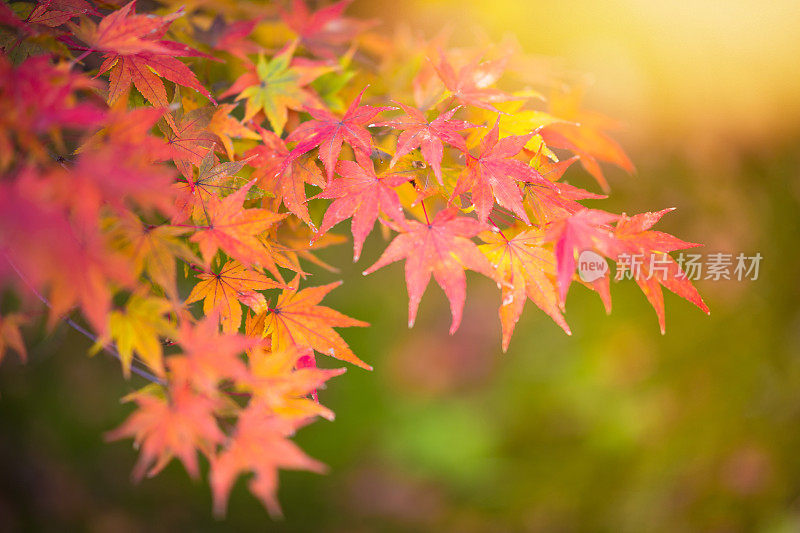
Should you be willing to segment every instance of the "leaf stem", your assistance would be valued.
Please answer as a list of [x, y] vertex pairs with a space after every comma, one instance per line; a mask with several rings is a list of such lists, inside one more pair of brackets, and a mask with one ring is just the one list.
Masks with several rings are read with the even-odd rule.
[[507, 243], [509, 240], [504, 234], [502, 230], [498, 224], [490, 217], [492, 216], [487, 216], [488, 220], [497, 228], [498, 232]]
[[426, 207], [425, 208], [424, 197], [420, 202], [423, 212], [425, 217], [426, 223], [429, 227], [431, 225]]

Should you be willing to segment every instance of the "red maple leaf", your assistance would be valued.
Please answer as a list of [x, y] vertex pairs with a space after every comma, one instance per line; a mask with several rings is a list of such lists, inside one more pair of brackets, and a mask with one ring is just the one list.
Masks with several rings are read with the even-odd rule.
[[386, 174], [376, 175], [372, 160], [358, 153], [358, 163], [350, 161], [339, 161], [335, 170], [341, 177], [334, 180], [316, 197], [335, 200], [327, 207], [320, 229], [315, 238], [320, 237], [338, 223], [353, 216], [351, 228], [354, 240], [354, 261], [358, 261], [364, 241], [373, 228], [375, 221], [381, 212], [399, 221], [403, 219], [403, 211], [397, 194], [393, 188], [408, 182], [408, 176], [396, 174]]
[[215, 50], [225, 51], [245, 60], [246, 54], [258, 52], [258, 46], [247, 38], [256, 26], [262, 21], [262, 17], [257, 17], [247, 20], [227, 22], [222, 15], [218, 14], [206, 30], [194, 26], [194, 35], [196, 40], [206, 43]]
[[615, 229], [618, 269], [621, 254], [627, 254], [629, 258], [636, 256], [642, 259], [636, 268], [629, 264], [627, 268], [634, 268], [633, 277], [657, 313], [661, 333], [665, 333], [665, 313], [662, 286], [692, 303], [705, 312], [710, 312], [702, 298], [675, 260], [667, 254], [672, 251], [695, 247], [700, 245], [681, 240], [669, 234], [649, 229], [665, 214], [675, 209], [671, 208], [656, 212], [646, 212], [629, 217], [623, 214], [618, 221]]
[[471, 199], [480, 220], [485, 223], [496, 200], [500, 206], [512, 210], [525, 224], [530, 224], [527, 214], [523, 205], [523, 197], [517, 182], [530, 183], [552, 188], [552, 183], [544, 178], [531, 166], [521, 161], [512, 158], [521, 151], [532, 135], [510, 136], [499, 140], [499, 117], [494, 126], [481, 141], [479, 156], [475, 157], [468, 154], [466, 168], [460, 177], [453, 193], [453, 197], [471, 191]]
[[[179, 11], [165, 17], [147, 16], [131, 14], [135, 2], [131, 2], [103, 19], [93, 32], [91, 25], [85, 24], [82, 32], [75, 33], [91, 46], [88, 51], [102, 51], [104, 60], [99, 70], [100, 75], [110, 70], [108, 101], [112, 103], [127, 93], [132, 84], [156, 108], [168, 108], [169, 102], [161, 77], [179, 85], [193, 89], [214, 101], [210, 93], [201, 85], [193, 72], [177, 58], [191, 56], [213, 58], [186, 45], [161, 39], [174, 19], [183, 14]], [[173, 119], [169, 114], [165, 117], [171, 126], [175, 126]]]
[[543, 127], [539, 132], [548, 147], [568, 150], [579, 156], [582, 165], [595, 179], [605, 192], [609, 191], [609, 186], [598, 161], [608, 162], [617, 165], [631, 174], [635, 172], [635, 167], [618, 143], [604, 132], [616, 126], [610, 119], [596, 113], [590, 113], [579, 109], [581, 92], [573, 90], [564, 94], [556, 93], [551, 97], [550, 106], [555, 115], [565, 120], [558, 120]]
[[73, 206], [74, 214], [87, 224], [96, 223], [101, 214], [101, 208], [110, 207], [118, 213], [123, 213], [129, 208], [137, 207], [149, 211], [156, 210], [165, 215], [169, 215], [174, 211], [171, 184], [174, 177], [174, 171], [162, 165], [155, 165], [128, 151], [124, 146], [118, 147], [111, 143], [106, 143], [101, 149], [82, 152], [70, 170], [56, 169], [48, 178], [59, 196], [66, 204]]
[[355, 152], [369, 157], [372, 150], [372, 139], [370, 133], [364, 128], [378, 113], [393, 108], [387, 107], [377, 107], [368, 105], [360, 106], [360, 102], [365, 90], [366, 86], [353, 101], [342, 118], [338, 118], [327, 110], [318, 108], [307, 109], [314, 119], [303, 123], [286, 138], [288, 142], [299, 142], [291, 152], [283, 166], [288, 166], [294, 159], [318, 146], [319, 156], [327, 172], [327, 180], [332, 181], [336, 162], [342, 149], [343, 142], [349, 144]]
[[88, 14], [99, 15], [96, 9], [88, 2], [84, 0], [43, 0], [38, 3], [25, 20], [29, 23], [37, 23], [52, 27], [57, 27], [75, 17]]
[[136, 15], [133, 11], [136, 0], [132, 1], [101, 19], [98, 24], [87, 18], [82, 19], [80, 25], [72, 25], [73, 34], [78, 38], [89, 45], [86, 53], [93, 51], [125, 55], [144, 52], [157, 53], [168, 53], [169, 49], [153, 37], [162, 35], [171, 22], [183, 14], [180, 10], [167, 16], [161, 17], [150, 15]]
[[451, 119], [459, 107], [452, 109], [440, 115], [432, 121], [428, 121], [423, 113], [415, 108], [396, 102], [405, 112], [406, 116], [375, 124], [373, 126], [386, 126], [398, 129], [405, 130], [398, 136], [396, 152], [391, 161], [390, 166], [394, 166], [399, 159], [419, 147], [423, 157], [431, 166], [438, 181], [442, 184], [441, 164], [445, 144], [452, 146], [463, 152], [467, 152], [465, 140], [458, 132], [462, 130], [477, 127], [469, 122]]
[[282, 202], [288, 210], [298, 216], [308, 225], [314, 227], [308, 212], [305, 184], [308, 183], [323, 188], [326, 183], [318, 166], [314, 161], [304, 157], [294, 158], [288, 166], [283, 165], [289, 156], [289, 152], [284, 141], [274, 133], [259, 127], [262, 140], [261, 144], [245, 152], [244, 156], [254, 158], [248, 163], [255, 169], [252, 175], [262, 189], [272, 192], [275, 196], [277, 207]]
[[444, 291], [450, 303], [452, 318], [450, 333], [454, 333], [460, 324], [466, 293], [466, 278], [463, 269], [468, 268], [494, 279], [494, 274], [489, 262], [470, 239], [485, 229], [485, 225], [474, 219], [457, 216], [458, 211], [452, 207], [439, 212], [431, 222], [425, 223], [414, 220], [406, 221], [399, 234], [390, 244], [376, 263], [363, 272], [366, 275], [400, 259], [406, 259], [405, 275], [409, 298], [409, 327], [413, 326], [421, 298], [432, 276]]
[[441, 49], [439, 50], [439, 63], [433, 65], [439, 77], [447, 89], [455, 99], [465, 104], [496, 112], [500, 111], [493, 104], [518, 99], [514, 96], [491, 86], [499, 79], [506, 67], [508, 55], [496, 60], [481, 63], [479, 56], [464, 66], [457, 73]]
[[[0, 219], [0, 251], [19, 271], [21, 276], [41, 292], [49, 291], [50, 314], [47, 325], [51, 327], [75, 306], [79, 305], [83, 314], [95, 331], [105, 333], [113, 294], [118, 287], [131, 288], [134, 282], [131, 266], [124, 256], [108, 246], [107, 239], [95, 225], [74, 223], [67, 214], [71, 206], [64, 206], [48, 187], [49, 177], [27, 168], [14, 182], [4, 183], [0, 190], [0, 211], [4, 214]], [[56, 168], [53, 173], [61, 172]]]
[[617, 220], [619, 216], [605, 211], [592, 209], [584, 209], [571, 215], [555, 221], [548, 225], [545, 236], [546, 240], [555, 242], [555, 251], [557, 266], [557, 276], [561, 302], [564, 302], [575, 271], [576, 263], [576, 256], [586, 250], [591, 250], [607, 257], [616, 257], [616, 241], [610, 223]]
[[[175, 164], [182, 176], [188, 179], [192, 177], [192, 165], [200, 166], [204, 158], [215, 145], [215, 136], [206, 130], [211, 117], [206, 109], [196, 109], [173, 121], [171, 129], [165, 127], [161, 128], [165, 138], [167, 152]], [[166, 116], [172, 116], [169, 112]]]
[[373, 25], [372, 21], [364, 21], [342, 16], [346, 8], [351, 4], [353, 0], [342, 0], [321, 8], [314, 12], [310, 11], [304, 0], [293, 0], [290, 9], [281, 11], [281, 17], [285, 24], [298, 35], [302, 44], [312, 53], [320, 57], [331, 59], [340, 54], [342, 48], [348, 45], [357, 34]]
[[141, 53], [133, 55], [107, 55], [99, 73], [102, 74], [110, 70], [109, 83], [109, 95], [108, 100], [112, 103], [120, 97], [126, 95], [132, 83], [150, 103], [156, 107], [166, 108], [169, 104], [166, 91], [160, 78], [164, 78], [179, 85], [193, 89], [215, 102], [209, 91], [202, 86], [192, 71], [177, 58], [198, 54], [191, 54], [185, 51], [180, 52], [176, 50], [166, 54]]
[[100, 83], [69, 70], [65, 64], [53, 65], [49, 56], [43, 55], [28, 58], [18, 66], [13, 65], [4, 53], [0, 58], [0, 168], [5, 167], [21, 149], [49, 157], [47, 149], [39, 139], [40, 135], [57, 133], [62, 128], [85, 130], [92, 128], [107, 118], [105, 111], [97, 104], [101, 103], [77, 97], [81, 92], [100, 89]]
[[[577, 201], [587, 199], [603, 199], [608, 196], [589, 192], [564, 182], [554, 182], [549, 186], [544, 186], [540, 183], [532, 183], [526, 184], [526, 190], [534, 215], [543, 224], [553, 220], [562, 218], [585, 208]], [[577, 159], [572, 158], [558, 163], [560, 165], [564, 163], [570, 164]], [[549, 174], [543, 174], [550, 180], [555, 179]]]
[[240, 355], [258, 344], [258, 339], [234, 333], [220, 333], [219, 328], [220, 318], [213, 312], [194, 324], [187, 320], [183, 320], [178, 331], [177, 342], [183, 350], [183, 354], [170, 356], [167, 361], [173, 381], [190, 383], [199, 390], [214, 393], [219, 382], [226, 379], [239, 380], [247, 378], [247, 369]]

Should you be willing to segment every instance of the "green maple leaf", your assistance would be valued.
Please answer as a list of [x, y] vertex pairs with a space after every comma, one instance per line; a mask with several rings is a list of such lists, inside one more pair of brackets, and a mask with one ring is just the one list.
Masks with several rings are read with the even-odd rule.
[[333, 67], [313, 63], [308, 65], [291, 65], [296, 43], [294, 43], [268, 61], [264, 56], [260, 55], [254, 71], [246, 72], [223, 95], [239, 93], [237, 100], [245, 100], [245, 123], [254, 117], [259, 111], [263, 111], [276, 134], [281, 135], [286, 122], [289, 109], [302, 110], [304, 106], [314, 104], [318, 99], [306, 86], [324, 73], [331, 71]]

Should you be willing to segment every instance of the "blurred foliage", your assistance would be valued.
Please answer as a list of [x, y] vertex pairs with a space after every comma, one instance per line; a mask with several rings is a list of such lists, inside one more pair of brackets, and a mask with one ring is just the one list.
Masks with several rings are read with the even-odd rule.
[[[318, 284], [345, 278], [352, 290], [332, 292], [330, 305], [351, 316], [371, 321], [371, 328], [346, 332], [352, 348], [376, 366], [372, 374], [353, 368], [320, 393], [322, 402], [336, 410], [336, 423], [319, 422], [301, 431], [297, 441], [310, 455], [330, 465], [330, 474], [282, 473], [280, 495], [287, 519], [273, 523], [239, 481], [225, 523], [212, 519], [209, 488], [191, 480], [176, 462], [162, 475], [136, 486], [127, 481], [135, 456], [127, 443], [105, 444], [99, 435], [120, 423], [129, 410], [116, 400], [141, 383], [124, 381], [115, 360], [85, 357], [90, 343], [62, 326], [44, 338], [30, 339], [30, 362], [23, 367], [10, 357], [0, 368], [0, 530], [164, 531], [245, 530], [298, 531], [746, 531], [789, 532], [800, 530], [800, 252], [797, 243], [800, 215], [800, 135], [734, 142], [724, 137], [689, 150], [681, 142], [634, 122], [631, 156], [640, 170], [637, 178], [612, 173], [611, 210], [641, 211], [674, 204], [679, 210], [663, 220], [664, 230], [707, 245], [705, 251], [760, 252], [764, 258], [758, 281], [697, 283], [712, 312], [709, 318], [676, 297], [667, 296], [667, 335], [660, 336], [655, 315], [632, 281], [612, 285], [615, 313], [608, 318], [594, 294], [574, 286], [568, 301], [571, 338], [531, 305], [524, 313], [507, 354], [500, 355], [496, 293], [486, 280], [470, 277], [470, 295], [460, 332], [449, 338], [447, 302], [439, 291], [425, 297], [415, 330], [407, 330], [402, 269], [397, 264], [364, 279], [359, 271], [376, 259], [380, 246], [369, 246], [359, 265], [350, 265], [348, 246], [333, 247], [321, 254], [326, 261], [346, 266], [339, 275], [314, 270]], [[567, 176], [575, 185], [591, 185], [577, 168]], [[685, 134], [714, 140], [714, 129]]]

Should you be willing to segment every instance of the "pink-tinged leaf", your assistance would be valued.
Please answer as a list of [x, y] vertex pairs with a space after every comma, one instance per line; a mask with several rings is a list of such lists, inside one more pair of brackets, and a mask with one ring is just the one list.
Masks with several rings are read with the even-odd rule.
[[396, 151], [391, 161], [391, 167], [401, 158], [416, 148], [420, 148], [423, 157], [431, 166], [438, 181], [442, 184], [441, 164], [445, 145], [449, 145], [463, 152], [467, 151], [465, 140], [458, 132], [466, 129], [478, 127], [468, 122], [451, 119], [459, 107], [452, 109], [440, 115], [432, 121], [428, 121], [422, 112], [412, 107], [397, 103], [404, 111], [406, 116], [375, 124], [373, 126], [386, 126], [403, 130], [398, 138]]
[[471, 199], [480, 220], [486, 221], [495, 203], [510, 210], [526, 224], [531, 224], [523, 204], [523, 198], [518, 183], [536, 184], [546, 188], [553, 188], [552, 183], [543, 177], [532, 167], [521, 161], [512, 158], [521, 151], [532, 135], [510, 136], [499, 140], [499, 117], [494, 126], [482, 140], [480, 154], [476, 157], [468, 155], [466, 168], [456, 185], [453, 196], [471, 192]]
[[355, 152], [367, 156], [371, 155], [372, 147], [372, 136], [363, 126], [369, 123], [381, 112], [393, 108], [387, 107], [377, 107], [366, 105], [359, 105], [366, 88], [366, 86], [353, 101], [341, 119], [324, 109], [314, 108], [307, 109], [313, 119], [302, 124], [287, 137], [287, 141], [298, 143], [291, 152], [283, 166], [288, 166], [292, 160], [319, 146], [319, 157], [325, 168], [328, 181], [332, 180], [337, 161], [343, 144], [347, 143]]
[[408, 176], [393, 174], [376, 175], [370, 158], [358, 154], [358, 163], [350, 161], [339, 161], [336, 170], [341, 177], [332, 181], [317, 197], [335, 200], [327, 208], [319, 231], [316, 238], [320, 237], [341, 221], [352, 217], [352, 232], [354, 240], [354, 262], [359, 259], [364, 241], [372, 229], [377, 218], [381, 212], [388, 216], [397, 220], [403, 220], [403, 211], [398, 197], [393, 188], [408, 182]]
[[567, 293], [575, 272], [577, 255], [586, 250], [591, 250], [607, 257], [616, 257], [616, 243], [610, 223], [617, 220], [619, 216], [600, 210], [584, 209], [573, 214], [553, 222], [547, 226], [545, 239], [555, 243], [554, 249], [556, 258], [561, 302], [565, 302]]
[[459, 327], [466, 295], [466, 278], [463, 269], [470, 269], [494, 279], [494, 273], [489, 262], [470, 239], [487, 228], [475, 219], [457, 216], [458, 210], [450, 208], [439, 212], [429, 224], [410, 219], [401, 227], [402, 231], [390, 244], [376, 263], [364, 271], [365, 276], [397, 260], [406, 259], [405, 275], [409, 298], [409, 327], [413, 327], [419, 304], [432, 275], [445, 293], [450, 303], [452, 318], [450, 333], [454, 333]]

